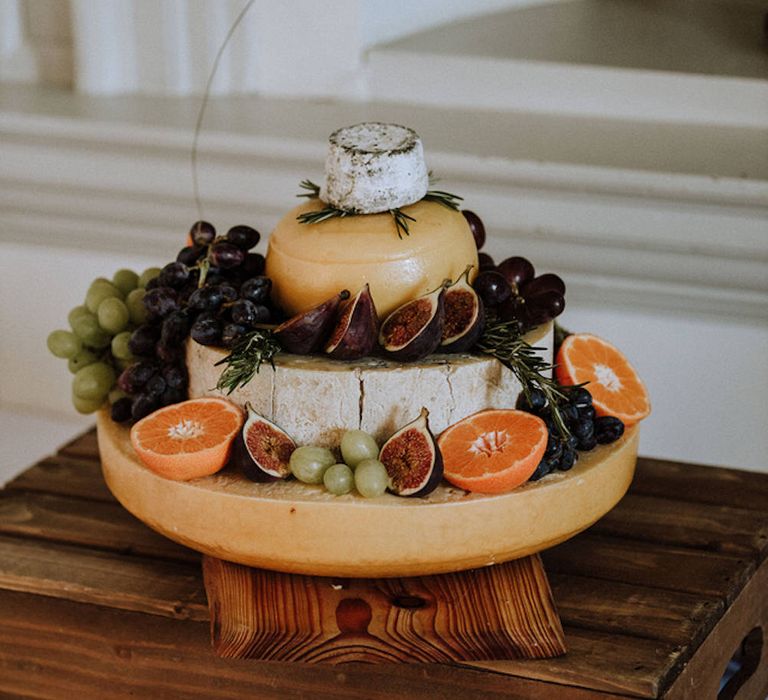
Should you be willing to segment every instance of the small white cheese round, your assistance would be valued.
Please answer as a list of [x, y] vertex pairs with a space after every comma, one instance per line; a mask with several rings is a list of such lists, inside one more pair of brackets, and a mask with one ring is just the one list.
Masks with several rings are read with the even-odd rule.
[[320, 198], [334, 207], [357, 214], [369, 214], [382, 212], [415, 203], [424, 197], [428, 189], [428, 176], [421, 139], [414, 131], [404, 126], [374, 122], [367, 122], [338, 129], [329, 137], [329, 148], [325, 164], [325, 182], [320, 191]]

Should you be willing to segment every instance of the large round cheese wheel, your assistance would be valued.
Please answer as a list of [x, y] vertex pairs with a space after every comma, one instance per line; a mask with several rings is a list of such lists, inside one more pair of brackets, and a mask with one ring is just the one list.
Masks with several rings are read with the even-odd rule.
[[331, 218], [323, 222], [309, 224], [296, 221], [300, 214], [321, 209], [326, 205], [315, 198], [287, 213], [271, 234], [266, 257], [266, 275], [272, 279], [274, 301], [290, 315], [311, 308], [345, 288], [354, 294], [368, 282], [379, 316], [383, 317], [400, 305], [436, 288], [446, 279], [456, 280], [469, 265], [477, 266], [477, 251], [469, 226], [461, 213], [435, 202], [422, 201], [401, 210], [415, 220], [408, 222], [410, 234], [399, 236], [393, 217], [388, 213]]
[[[376, 358], [368, 358], [354, 362], [334, 361], [321, 356], [299, 356], [281, 353], [276, 356], [274, 368], [265, 364], [248, 384], [228, 395], [215, 389], [223, 367], [215, 365], [226, 356], [226, 351], [200, 345], [190, 340], [187, 349], [190, 397], [223, 396], [241, 405], [250, 402], [256, 412], [275, 422], [299, 444], [311, 444], [337, 448], [345, 429], [361, 429], [371, 434], [381, 443], [398, 429], [418, 416], [422, 407], [428, 408], [430, 429], [436, 434], [463, 418], [485, 408], [513, 408], [522, 386], [512, 372], [492, 357], [474, 354], [437, 354], [415, 363], [402, 363]], [[548, 362], [552, 357], [553, 325], [549, 323], [536, 329], [525, 337]]]
[[112, 493], [131, 513], [170, 539], [215, 557], [256, 567], [301, 574], [346, 577], [390, 577], [435, 574], [497, 564], [554, 546], [591, 525], [619, 501], [631, 483], [637, 455], [638, 427], [630, 428], [619, 441], [581, 454], [577, 464], [569, 472], [558, 472], [502, 495], [470, 494], [444, 483], [426, 498], [404, 498], [388, 494], [371, 500], [354, 493], [335, 497], [320, 486], [311, 486], [292, 480], [263, 484], [251, 483], [241, 474], [228, 468], [215, 475], [186, 482], [173, 481], [157, 475], [141, 464], [131, 446], [128, 429], [112, 422], [106, 410], [98, 414], [98, 439], [105, 479]]

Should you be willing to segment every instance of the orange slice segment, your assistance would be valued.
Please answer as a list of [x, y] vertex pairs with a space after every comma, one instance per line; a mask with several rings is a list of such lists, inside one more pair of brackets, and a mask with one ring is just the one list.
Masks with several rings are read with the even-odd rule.
[[616, 416], [628, 426], [635, 424], [650, 414], [651, 408], [647, 390], [635, 369], [621, 352], [614, 346], [599, 337], [589, 334], [574, 334], [567, 337], [562, 344], [556, 359], [555, 375], [561, 384], [568, 385], [587, 383], [587, 390], [591, 393], [596, 414]]
[[449, 427], [438, 437], [438, 445], [444, 461], [444, 478], [455, 486], [471, 491], [490, 494], [507, 492], [527, 481], [542, 459], [547, 444], [548, 432], [545, 423], [534, 415], [517, 410], [489, 409], [473, 414]]
[[243, 412], [235, 404], [220, 398], [202, 398], [185, 401], [162, 408], [140, 420], [132, 427], [130, 435], [131, 442], [142, 463], [161, 476], [176, 480], [187, 480], [209, 475], [218, 471], [227, 463], [233, 441], [243, 422]]

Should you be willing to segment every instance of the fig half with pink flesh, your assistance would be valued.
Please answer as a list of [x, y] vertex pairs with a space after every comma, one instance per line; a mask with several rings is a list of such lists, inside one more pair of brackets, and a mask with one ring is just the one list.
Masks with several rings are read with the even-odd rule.
[[428, 419], [429, 411], [422, 407], [419, 417], [401, 428], [385, 442], [380, 451], [379, 460], [384, 464], [391, 482], [390, 490], [400, 496], [424, 496], [432, 492], [439, 484], [443, 475], [443, 459], [434, 437], [429, 428]]
[[288, 434], [272, 422], [255, 411], [250, 404], [246, 403], [247, 416], [242, 428], [238, 433], [233, 444], [230, 464], [244, 473], [251, 481], [264, 482], [287, 478], [291, 473], [289, 465], [290, 457], [297, 445]]
[[463, 352], [469, 350], [477, 341], [484, 330], [485, 322], [485, 315], [483, 302], [470, 284], [468, 276], [473, 266], [469, 266], [456, 282], [447, 288], [444, 297], [445, 316], [441, 340], [439, 348], [440, 352]]
[[426, 357], [437, 349], [441, 341], [444, 323], [444, 298], [447, 281], [434, 291], [419, 297], [399, 307], [388, 316], [382, 324], [379, 334], [379, 343], [389, 357], [402, 361], [415, 361]]
[[337, 322], [325, 346], [325, 351], [332, 359], [347, 360], [355, 360], [370, 355], [375, 346], [378, 332], [378, 317], [368, 283], [354, 297], [348, 300], [342, 309]]
[[349, 298], [350, 294], [348, 290], [343, 290], [331, 298], [307, 311], [297, 314], [278, 326], [273, 332], [281, 346], [287, 352], [298, 354], [308, 354], [318, 349], [326, 339], [330, 332], [336, 319], [340, 302]]

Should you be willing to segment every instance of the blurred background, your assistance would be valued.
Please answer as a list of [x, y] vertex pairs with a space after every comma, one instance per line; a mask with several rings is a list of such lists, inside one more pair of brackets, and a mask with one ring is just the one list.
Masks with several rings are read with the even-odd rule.
[[[421, 133], [430, 169], [484, 219], [490, 237], [486, 249], [498, 260], [513, 254], [529, 257], [540, 271], [558, 272], [569, 284], [563, 326], [600, 335], [624, 349], [648, 384], [655, 411], [642, 427], [642, 455], [768, 472], [768, 46], [765, 2], [745, 0], [402, 0], [256, 0], [233, 35], [213, 82], [199, 144], [199, 179], [204, 215], [220, 229], [247, 222], [266, 234], [294, 201], [301, 179], [321, 180], [327, 135], [337, 127], [368, 119], [404, 123]], [[139, 270], [174, 259], [196, 214], [190, 163], [194, 127], [213, 60], [246, 0], [0, 0], [0, 483], [93, 422], [71, 409], [66, 363], [47, 354], [45, 338], [82, 299], [91, 280], [126, 266]]]

